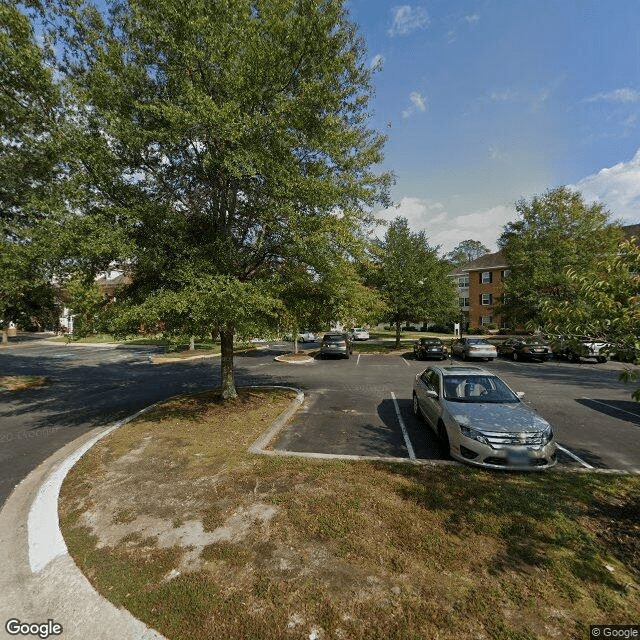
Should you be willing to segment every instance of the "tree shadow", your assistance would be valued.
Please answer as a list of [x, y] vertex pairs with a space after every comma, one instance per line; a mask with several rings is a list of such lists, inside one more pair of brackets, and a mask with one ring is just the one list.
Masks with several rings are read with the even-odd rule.
[[586, 399], [576, 399], [576, 402], [602, 414], [640, 426], [640, 404], [633, 401], [627, 401], [607, 399]]

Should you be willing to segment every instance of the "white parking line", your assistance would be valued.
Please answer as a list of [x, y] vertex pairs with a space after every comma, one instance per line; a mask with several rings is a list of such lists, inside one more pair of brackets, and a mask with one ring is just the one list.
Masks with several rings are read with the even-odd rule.
[[391, 394], [394, 404], [396, 412], [401, 428], [405, 441], [406, 447], [408, 451], [410, 459], [415, 460], [416, 458], [415, 453], [410, 440], [408, 434], [406, 427], [402, 418], [398, 404], [394, 393], [392, 391]]
[[562, 445], [557, 444], [557, 448], [581, 464], [588, 469], [593, 469], [593, 466], [590, 465], [574, 454], [570, 451], [561, 446]]
[[623, 413], [626, 413], [636, 418], [640, 418], [640, 414], [628, 411], [614, 406], [607, 403], [596, 400], [589, 398], [583, 397], [582, 399], [609, 407], [610, 408]]
[[402, 359], [407, 366], [411, 366], [410, 365], [407, 360], [403, 357], [402, 358]]
[[358, 354], [357, 363], [356, 361], [356, 366], [358, 366], [360, 361], [361, 354]]

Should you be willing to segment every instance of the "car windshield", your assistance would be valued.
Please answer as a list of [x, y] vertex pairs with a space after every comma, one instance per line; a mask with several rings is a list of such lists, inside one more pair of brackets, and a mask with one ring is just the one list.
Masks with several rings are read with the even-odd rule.
[[345, 341], [345, 337], [341, 335], [326, 335], [323, 339], [324, 342], [343, 342]]
[[525, 339], [522, 341], [524, 344], [531, 345], [543, 345], [547, 344], [543, 341], [539, 339], [535, 338], [527, 338], [529, 339]]
[[488, 344], [486, 340], [482, 338], [468, 338], [467, 340], [468, 344], [479, 344], [483, 345]]
[[473, 376], [445, 376], [444, 381], [444, 395], [445, 399], [456, 402], [475, 403], [515, 403], [521, 400], [511, 391], [501, 379], [495, 376], [483, 375], [475, 375]]
[[422, 338], [421, 341], [422, 344], [441, 345], [441, 341], [438, 339]]

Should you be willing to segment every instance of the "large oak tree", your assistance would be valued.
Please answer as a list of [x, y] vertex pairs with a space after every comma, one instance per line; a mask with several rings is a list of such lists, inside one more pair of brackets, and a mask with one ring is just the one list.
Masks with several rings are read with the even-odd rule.
[[[372, 170], [382, 160], [383, 137], [368, 128], [368, 101], [372, 91], [363, 43], [340, 1], [332, 0], [191, 0], [134, 0], [109, 2], [107, 14], [88, 3], [55, 2], [63, 28], [57, 46], [65, 49], [63, 71], [75, 101], [78, 132], [72, 215], [64, 222], [68, 264], [85, 266], [88, 276], [114, 258], [129, 272], [133, 284], [118, 296], [118, 320], [121, 331], [143, 324], [173, 335], [193, 335], [219, 329], [222, 343], [222, 396], [236, 395], [233, 373], [233, 335], [276, 320], [284, 303], [279, 273], [286, 267], [321, 275], [355, 251], [374, 204], [386, 204], [391, 177]], [[87, 229], [100, 239], [100, 247], [90, 246], [73, 258], [74, 238], [86, 237]]]

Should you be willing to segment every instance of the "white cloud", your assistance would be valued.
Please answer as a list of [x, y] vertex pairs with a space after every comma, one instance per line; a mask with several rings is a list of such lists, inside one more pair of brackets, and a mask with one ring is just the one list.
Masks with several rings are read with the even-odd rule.
[[574, 185], [567, 185], [572, 189], [580, 191], [586, 202], [599, 201], [611, 212], [614, 219], [620, 219], [627, 224], [640, 223], [640, 148], [631, 161], [619, 163], [609, 168], [604, 168], [596, 174], [584, 178]]
[[[505, 224], [515, 219], [516, 215], [513, 208], [500, 205], [491, 208], [470, 213], [451, 213], [443, 203], [415, 197], [403, 197], [397, 207], [378, 212], [378, 216], [389, 221], [399, 216], [406, 218], [411, 229], [415, 231], [424, 230], [432, 246], [440, 245], [442, 254], [449, 252], [463, 240], [472, 239], [479, 240], [492, 251], [497, 251], [496, 242]], [[384, 227], [377, 233], [380, 237], [384, 236]]]
[[607, 101], [612, 102], [633, 103], [640, 102], [640, 91], [629, 88], [623, 88], [608, 92], [602, 92], [585, 99], [585, 102]]
[[403, 6], [394, 7], [393, 12], [394, 15], [392, 27], [387, 32], [389, 36], [401, 35], [402, 36], [406, 35], [412, 31], [423, 28], [429, 24], [429, 17], [426, 11], [420, 7], [413, 7], [409, 5], [401, 5]]
[[477, 24], [481, 17], [477, 14], [472, 14], [470, 15], [466, 15], [464, 18], [465, 21], [470, 24]]
[[377, 54], [373, 59], [370, 64], [370, 68], [373, 69], [380, 69], [384, 63], [385, 59], [384, 58], [381, 54]]
[[407, 118], [417, 111], [418, 112], [424, 112], [426, 109], [426, 99], [421, 93], [417, 91], [413, 91], [409, 97], [412, 106], [402, 111], [402, 118]]
[[491, 93], [490, 98], [493, 102], [505, 102], [514, 100], [518, 98], [518, 94], [508, 89], [501, 92], [495, 92]]

